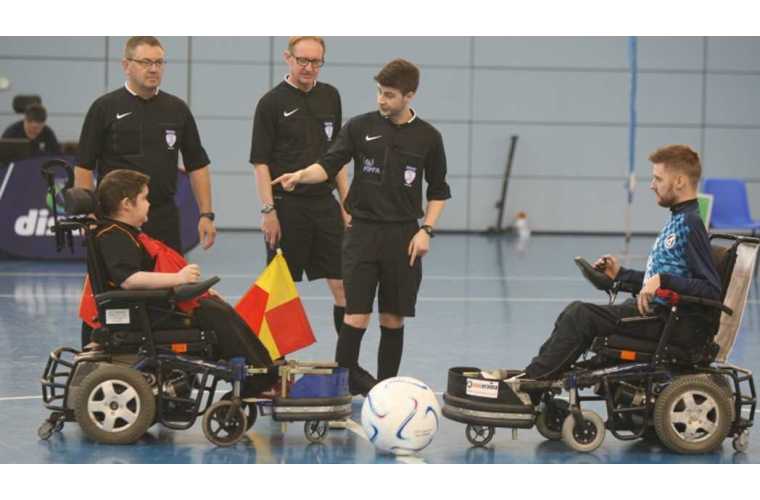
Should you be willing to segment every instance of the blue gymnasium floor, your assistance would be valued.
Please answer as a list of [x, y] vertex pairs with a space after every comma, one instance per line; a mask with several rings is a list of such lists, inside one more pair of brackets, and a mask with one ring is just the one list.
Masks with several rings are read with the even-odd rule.
[[[499, 429], [486, 449], [469, 448], [462, 425], [445, 419], [433, 443], [417, 457], [398, 459], [376, 453], [357, 424], [354, 430], [333, 430], [323, 444], [308, 445], [300, 424], [291, 424], [285, 434], [269, 417], [260, 417], [246, 439], [231, 449], [215, 448], [206, 441], [198, 424], [188, 431], [172, 431], [156, 426], [135, 446], [111, 446], [95, 444], [84, 437], [75, 423], [67, 423], [63, 431], [46, 442], [38, 440], [35, 430], [47, 415], [41, 401], [38, 380], [50, 350], [62, 345], [79, 346], [79, 323], [76, 318], [83, 264], [0, 261], [0, 440], [0, 463], [523, 463], [760, 463], [760, 438], [755, 436], [746, 453], [735, 453], [728, 439], [717, 453], [701, 456], [681, 456], [645, 442], [621, 442], [608, 433], [602, 447], [590, 454], [576, 454], [559, 442], [547, 442], [533, 429], [519, 431], [518, 440], [512, 440], [510, 430]], [[620, 254], [623, 245], [621, 237], [534, 236], [523, 251], [514, 239], [442, 234], [433, 241], [432, 253], [426, 258], [417, 318], [407, 322], [405, 351], [400, 373], [427, 381], [439, 394], [445, 387], [447, 368], [458, 365], [523, 368], [551, 330], [555, 318], [568, 302], [579, 299], [604, 303], [607, 298], [584, 281], [571, 260], [578, 254], [590, 259], [608, 251]], [[260, 233], [221, 233], [212, 251], [194, 250], [188, 260], [200, 263], [204, 277], [216, 274], [223, 278], [217, 289], [233, 303], [247, 289], [263, 266], [264, 250]], [[335, 338], [329, 292], [323, 282], [301, 284], [299, 289], [319, 342], [292, 357], [302, 360], [332, 360]], [[760, 372], [760, 306], [755, 282], [731, 362]], [[363, 344], [361, 364], [373, 371], [379, 334], [376, 322], [371, 323]], [[635, 238], [631, 246], [630, 266], [642, 268], [652, 239]], [[359, 422], [362, 399], [354, 398], [354, 420]]]

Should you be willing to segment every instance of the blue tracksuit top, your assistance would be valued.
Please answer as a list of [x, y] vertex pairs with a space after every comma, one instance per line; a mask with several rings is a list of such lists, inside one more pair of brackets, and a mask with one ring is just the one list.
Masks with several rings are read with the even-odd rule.
[[699, 215], [697, 200], [690, 200], [671, 207], [671, 217], [658, 236], [649, 254], [645, 272], [625, 269], [621, 268], [617, 278], [619, 281], [634, 282], [642, 286], [645, 281], [655, 274], [660, 274], [661, 288], [672, 290], [680, 294], [716, 300], [720, 300], [721, 290], [720, 279], [712, 259], [711, 249], [707, 232]]

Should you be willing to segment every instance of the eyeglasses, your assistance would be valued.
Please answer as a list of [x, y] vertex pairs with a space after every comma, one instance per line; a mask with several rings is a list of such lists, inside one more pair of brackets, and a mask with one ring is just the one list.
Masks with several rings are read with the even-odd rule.
[[162, 69], [166, 64], [166, 60], [162, 59], [157, 60], [143, 59], [137, 59], [127, 58], [127, 60], [131, 61], [136, 63], [144, 69], [149, 69], [155, 65], [157, 69]]
[[322, 67], [324, 65], [325, 61], [321, 59], [310, 59], [302, 57], [298, 57], [291, 54], [291, 56], [295, 59], [297, 64], [302, 67], [306, 67], [309, 64], [311, 64], [313, 68], [317, 69]]

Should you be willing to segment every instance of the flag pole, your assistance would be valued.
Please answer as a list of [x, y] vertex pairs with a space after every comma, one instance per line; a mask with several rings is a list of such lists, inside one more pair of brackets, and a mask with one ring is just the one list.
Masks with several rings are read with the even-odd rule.
[[637, 116], [636, 110], [637, 106], [637, 76], [638, 72], [637, 61], [637, 37], [633, 36], [629, 38], [628, 50], [630, 74], [629, 113], [628, 142], [628, 174], [626, 186], [627, 192], [627, 202], [625, 214], [625, 248], [624, 252], [626, 256], [628, 255], [630, 242], [632, 234], [632, 206], [636, 180], [635, 173], [635, 160]]

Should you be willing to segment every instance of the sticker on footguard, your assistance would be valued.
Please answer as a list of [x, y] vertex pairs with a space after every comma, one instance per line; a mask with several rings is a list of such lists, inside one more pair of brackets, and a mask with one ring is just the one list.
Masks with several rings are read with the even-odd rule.
[[495, 399], [498, 399], [498, 381], [488, 381], [477, 379], [468, 378], [466, 384], [466, 395]]
[[130, 324], [130, 309], [107, 309], [106, 312], [106, 324]]

